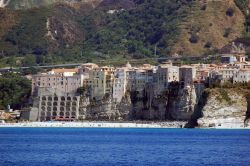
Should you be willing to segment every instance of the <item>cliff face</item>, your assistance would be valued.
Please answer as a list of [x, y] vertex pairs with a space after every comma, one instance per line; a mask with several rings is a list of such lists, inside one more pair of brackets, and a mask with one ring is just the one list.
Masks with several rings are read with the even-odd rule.
[[247, 114], [249, 107], [249, 97], [246, 97], [246, 93], [244, 91], [237, 89], [212, 89], [208, 90], [209, 95], [207, 99], [207, 103], [206, 104], [202, 110], [203, 117], [199, 119], [198, 120], [198, 126], [201, 127], [206, 127], [227, 128], [238, 128], [245, 127], [249, 126], [249, 115]]
[[144, 88], [148, 90], [138, 91], [133, 91], [125, 95], [120, 103], [114, 103], [110, 97], [97, 102], [97, 101], [86, 101], [86, 99], [81, 103], [80, 116], [81, 114], [83, 119], [92, 120], [181, 120], [185, 121], [189, 120], [194, 111], [203, 91], [203, 85], [197, 84], [190, 88], [182, 88], [180, 84], [176, 83], [171, 85], [168, 91], [166, 91], [160, 95], [155, 96], [153, 92], [155, 88]]

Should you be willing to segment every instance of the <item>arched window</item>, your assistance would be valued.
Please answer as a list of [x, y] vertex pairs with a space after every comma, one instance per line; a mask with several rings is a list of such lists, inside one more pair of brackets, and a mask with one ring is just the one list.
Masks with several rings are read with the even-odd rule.
[[65, 102], [60, 102], [61, 107], [62, 106], [65, 106]]
[[70, 101], [69, 103], [68, 101], [66, 104], [67, 107], [70, 107], [71, 105]]
[[60, 112], [60, 116], [64, 116], [64, 112]]
[[61, 101], [65, 101], [65, 97], [61, 97]]
[[57, 106], [57, 102], [53, 102], [53, 106]]
[[70, 101], [71, 99], [71, 97], [67, 97], [67, 100]]
[[51, 113], [49, 112], [47, 112], [47, 117], [51, 117]]
[[74, 111], [76, 111], [76, 107], [72, 107], [72, 111], [76, 112]]
[[60, 111], [64, 111], [64, 107], [60, 107]]
[[66, 116], [70, 116], [70, 112], [66, 112]]
[[45, 95], [44, 97], [43, 95], [42, 100], [45, 101], [46, 99]]
[[50, 95], [48, 98], [49, 101], [52, 101], [52, 97]]
[[57, 116], [57, 112], [53, 112], [53, 116], [57, 117], [55, 116]]
[[58, 97], [54, 97], [54, 101], [58, 101]]
[[43, 105], [41, 108], [44, 112], [46, 109]]
[[47, 111], [51, 111], [51, 107], [47, 107]]
[[46, 104], [46, 102], [44, 101], [42, 101], [41, 105], [45, 106]]
[[57, 107], [53, 107], [53, 111], [57, 111]]
[[52, 106], [52, 103], [50, 102], [47, 103], [48, 106]]
[[72, 102], [72, 105], [75, 106], [77, 105], [76, 102]]
[[76, 113], [74, 112], [72, 112], [72, 116], [76, 116]]
[[73, 100], [76, 101], [77, 101], [77, 97], [74, 97]]

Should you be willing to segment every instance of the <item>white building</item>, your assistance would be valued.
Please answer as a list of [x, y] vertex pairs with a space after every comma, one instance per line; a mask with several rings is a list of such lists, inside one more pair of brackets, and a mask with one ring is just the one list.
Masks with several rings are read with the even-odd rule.
[[125, 68], [118, 68], [114, 71], [114, 75], [113, 92], [113, 99], [114, 101], [119, 103], [125, 94], [125, 93], [127, 89], [127, 73]]
[[244, 82], [249, 82], [250, 80], [250, 69], [241, 69], [235, 73], [234, 74], [233, 79], [233, 83]]
[[232, 81], [234, 76], [239, 70], [239, 68], [235, 66], [227, 66], [225, 67], [220, 67], [218, 70], [218, 71], [222, 77], [222, 80], [223, 82], [228, 81]]
[[157, 88], [156, 90], [158, 94], [162, 92], [164, 89], [168, 88], [169, 83], [176, 81], [179, 81], [179, 67], [175, 66], [170, 66], [166, 65], [168, 66], [162, 65], [164, 66], [159, 66], [157, 71], [156, 74], [156, 88]]

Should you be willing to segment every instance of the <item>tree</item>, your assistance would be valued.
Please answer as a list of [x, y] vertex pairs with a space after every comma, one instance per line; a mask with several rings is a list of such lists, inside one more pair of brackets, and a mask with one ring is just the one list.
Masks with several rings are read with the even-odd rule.
[[1, 76], [0, 77], [0, 109], [4, 109], [9, 105], [12, 107], [10, 108], [19, 109], [26, 104], [30, 95], [31, 89], [31, 83], [28, 79], [17, 74], [11, 73], [6, 73]]
[[22, 62], [23, 66], [30, 67], [31, 66], [35, 66], [36, 64], [36, 59], [34, 55], [29, 55], [25, 56]]

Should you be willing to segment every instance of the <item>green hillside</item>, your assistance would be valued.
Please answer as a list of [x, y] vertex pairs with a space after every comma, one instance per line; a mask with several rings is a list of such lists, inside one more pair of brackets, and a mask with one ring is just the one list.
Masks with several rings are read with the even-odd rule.
[[[218, 1], [209, 2], [185, 0], [112, 0], [92, 1], [88, 3], [82, 3], [64, 4], [58, 3], [54, 4], [46, 3], [42, 7], [23, 10], [4, 9], [0, 9], [0, 12], [4, 13], [0, 22], [0, 56], [2, 64], [9, 63], [13, 63], [23, 65], [28, 61], [35, 62], [41, 64], [68, 62], [90, 61], [103, 60], [107, 61], [112, 60], [121, 61], [127, 59], [138, 59], [170, 56], [176, 53], [186, 56], [193, 55], [199, 56], [221, 48], [229, 42], [240, 37], [244, 29], [245, 18], [243, 14], [245, 9], [239, 9], [240, 4], [235, 4], [233, 0], [226, 0], [222, 3]], [[227, 12], [231, 7], [234, 14], [229, 16]], [[225, 37], [226, 29], [230, 27], [230, 33]], [[37, 0], [31, 5], [35, 6], [41, 2]], [[15, 5], [15, 1], [11, 1], [12, 4], [8, 7]], [[200, 40], [194, 42], [195, 37]], [[204, 11], [204, 5], [206, 5], [206, 9]], [[13, 21], [9, 21], [10, 16]]]

